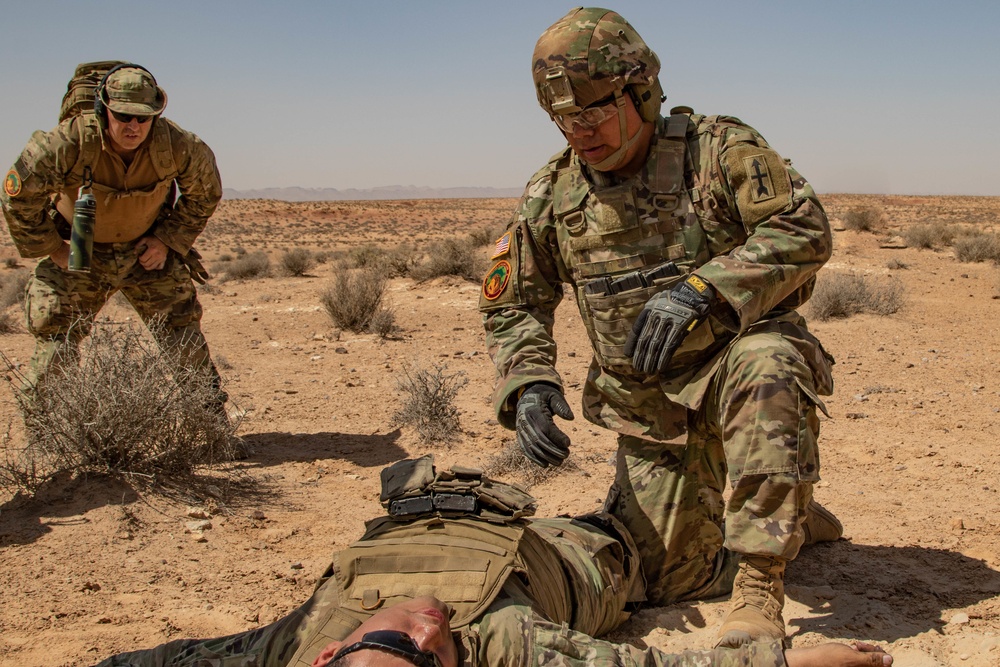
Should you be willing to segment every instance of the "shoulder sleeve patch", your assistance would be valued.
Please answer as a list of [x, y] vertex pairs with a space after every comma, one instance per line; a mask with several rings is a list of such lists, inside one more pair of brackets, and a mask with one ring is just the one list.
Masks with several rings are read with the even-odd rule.
[[480, 294], [479, 307], [480, 311], [490, 311], [513, 305], [521, 305], [519, 296], [521, 289], [519, 282], [518, 269], [520, 250], [516, 230], [512, 228], [505, 233], [498, 241], [492, 252], [490, 267], [483, 280]]
[[17, 196], [20, 194], [22, 186], [22, 180], [17, 170], [12, 168], [8, 172], [4, 180], [4, 191], [6, 195], [12, 198]]
[[751, 232], [756, 225], [767, 218], [788, 208], [792, 200], [792, 185], [783, 159], [772, 150], [749, 144], [738, 144], [726, 150], [722, 158], [727, 173], [730, 187], [736, 199], [737, 207], [747, 231]]

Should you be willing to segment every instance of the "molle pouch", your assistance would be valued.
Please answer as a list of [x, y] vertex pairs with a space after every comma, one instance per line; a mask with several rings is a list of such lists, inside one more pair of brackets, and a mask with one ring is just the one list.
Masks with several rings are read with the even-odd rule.
[[424, 489], [434, 481], [435, 474], [432, 454], [416, 459], [409, 459], [398, 462], [383, 469], [380, 474], [381, 482], [381, 489], [380, 502], [387, 508], [390, 501], [424, 493]]

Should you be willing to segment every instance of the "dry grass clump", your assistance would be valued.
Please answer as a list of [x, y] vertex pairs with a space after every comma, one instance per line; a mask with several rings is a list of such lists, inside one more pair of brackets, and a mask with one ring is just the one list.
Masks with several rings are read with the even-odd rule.
[[853, 231], [876, 232], [882, 231], [886, 225], [886, 220], [883, 212], [873, 207], [857, 207], [848, 210], [844, 216], [844, 222], [845, 228]]
[[317, 264], [313, 254], [310, 250], [303, 248], [293, 248], [283, 253], [280, 258], [280, 266], [283, 273], [290, 276], [296, 277], [300, 277], [305, 275]]
[[0, 310], [5, 309], [17, 303], [23, 303], [24, 295], [24, 291], [32, 272], [26, 269], [22, 269], [12, 273], [0, 281]]
[[381, 331], [386, 329], [386, 320], [392, 312], [383, 302], [388, 279], [378, 268], [351, 269], [344, 263], [340, 263], [336, 268], [334, 281], [320, 293], [320, 302], [336, 326], [357, 333], [369, 331], [374, 321]]
[[422, 263], [412, 269], [410, 273], [411, 277], [418, 281], [424, 281], [443, 276], [456, 276], [476, 283], [482, 280], [487, 268], [486, 252], [468, 236], [463, 238], [445, 238], [436, 245]]
[[571, 457], [558, 466], [549, 466], [544, 468], [536, 464], [526, 457], [514, 438], [506, 438], [502, 441], [500, 452], [488, 459], [483, 466], [484, 473], [492, 478], [509, 480], [517, 483], [527, 489], [562, 473], [580, 470]]
[[909, 247], [931, 249], [950, 245], [954, 238], [955, 232], [951, 225], [944, 224], [920, 223], [906, 228], [901, 235]]
[[898, 279], [892, 278], [877, 282], [865, 276], [851, 273], [823, 273], [817, 283], [809, 303], [812, 316], [820, 320], [849, 317], [856, 314], [865, 313], [887, 316], [895, 313], [901, 309], [904, 303], [904, 291], [902, 283]]
[[992, 261], [1000, 264], [1000, 236], [994, 233], [976, 233], [961, 236], [954, 241], [954, 248], [956, 259], [961, 262], [977, 262]]
[[368, 268], [381, 271], [388, 278], [403, 277], [409, 274], [415, 262], [415, 255], [411, 246], [401, 245], [391, 249], [387, 249], [371, 244], [365, 244], [349, 251], [350, 262], [357, 268]]
[[3, 309], [0, 313], [0, 335], [6, 335], [16, 333], [19, 331], [18, 320], [13, 314]]
[[233, 280], [245, 280], [268, 277], [271, 272], [270, 259], [268, 255], [262, 251], [258, 251], [251, 253], [238, 253], [237, 258], [230, 262], [224, 267], [220, 282], [226, 282]]
[[60, 474], [100, 474], [119, 479], [132, 486], [159, 489], [187, 487], [197, 466], [235, 460], [243, 443], [233, 436], [237, 426], [216, 408], [219, 392], [205, 373], [177, 371], [172, 361], [179, 351], [162, 349], [136, 326], [98, 323], [77, 354], [56, 361], [40, 387], [24, 386], [24, 376], [0, 353], [24, 424], [25, 446], [17, 448], [8, 443], [0, 455], [0, 487], [31, 494], [47, 481]]
[[455, 400], [458, 391], [469, 382], [464, 372], [447, 373], [447, 365], [434, 365], [432, 369], [402, 369], [403, 377], [397, 379], [397, 386], [404, 396], [403, 406], [392, 416], [392, 424], [410, 426], [416, 429], [421, 441], [426, 444], [446, 441], [460, 432], [459, 415]]
[[503, 234], [507, 227], [506, 223], [491, 223], [475, 229], [469, 233], [469, 237], [472, 242], [479, 246], [486, 246], [495, 243]]

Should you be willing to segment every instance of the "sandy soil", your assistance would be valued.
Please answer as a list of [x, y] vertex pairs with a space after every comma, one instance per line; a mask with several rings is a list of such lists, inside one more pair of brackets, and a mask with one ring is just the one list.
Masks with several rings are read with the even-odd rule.
[[[239, 431], [256, 452], [239, 467], [260, 482], [256, 494], [186, 503], [142, 496], [99, 478], [60, 480], [43, 489], [37, 501], [0, 495], [0, 665], [79, 665], [95, 663], [105, 656], [182, 637], [223, 635], [273, 621], [306, 599], [333, 552], [360, 535], [364, 521], [378, 515], [378, 472], [387, 463], [432, 451], [440, 465], [484, 463], [504, 446], [508, 434], [493, 420], [488, 398], [493, 375], [476, 309], [479, 285], [455, 279], [393, 279], [389, 290], [402, 331], [397, 341], [338, 331], [320, 306], [318, 295], [332, 278], [330, 262], [303, 278], [282, 277], [218, 284], [203, 293], [205, 333], [227, 377], [234, 404], [249, 411]], [[832, 639], [864, 638], [890, 646], [900, 666], [1000, 666], [1000, 485], [998, 350], [1000, 346], [1000, 271], [992, 264], [957, 262], [952, 251], [906, 248], [890, 237], [918, 222], [997, 226], [1000, 198], [860, 197], [841, 195], [824, 198], [835, 225], [835, 256], [826, 269], [896, 277], [905, 284], [906, 307], [891, 317], [864, 315], [811, 325], [838, 361], [821, 439], [823, 476], [815, 495], [844, 521], [848, 539], [805, 549], [788, 570], [786, 618], [793, 645], [804, 646]], [[433, 249], [436, 240], [507, 219], [513, 200], [300, 203], [225, 201], [198, 245], [212, 264], [238, 246], [278, 254], [294, 245], [337, 253], [363, 243]], [[458, 394], [463, 434], [447, 445], [427, 448], [410, 429], [392, 427], [390, 417], [401, 401], [396, 381], [404, 367], [430, 367], [436, 363], [466, 374], [469, 382]], [[542, 515], [590, 511], [599, 505], [611, 480], [614, 437], [579, 420], [567, 425], [574, 442], [571, 469], [533, 487]], [[715, 601], [644, 610], [614, 635], [619, 640], [673, 649], [710, 646], [726, 603]], [[560, 366], [575, 406], [590, 353], [575, 306], [566, 302], [557, 314]], [[839, 221], [847, 208], [872, 204], [887, 212], [890, 228], [880, 235], [843, 230]], [[31, 336], [20, 332], [0, 339], [8, 358], [24, 363], [32, 350]], [[0, 386], [0, 424], [17, 423], [10, 391]], [[191, 533], [192, 509], [209, 515], [212, 529]], [[129, 318], [129, 311], [114, 304], [108, 311], [113, 318]], [[0, 258], [15, 255], [5, 238]]]

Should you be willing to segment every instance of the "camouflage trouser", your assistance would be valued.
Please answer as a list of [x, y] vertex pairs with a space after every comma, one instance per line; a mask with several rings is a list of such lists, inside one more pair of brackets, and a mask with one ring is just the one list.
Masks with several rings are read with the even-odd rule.
[[[175, 252], [169, 250], [164, 269], [149, 272], [141, 267], [133, 242], [116, 244], [95, 244], [90, 273], [78, 273], [61, 270], [49, 257], [39, 261], [27, 285], [25, 307], [28, 330], [36, 337], [36, 346], [26, 378], [30, 385], [41, 384], [53, 363], [75, 359], [78, 343], [90, 333], [96, 315], [114, 293], [121, 291], [163, 348], [170, 351], [180, 367], [206, 372], [216, 387], [222, 386], [219, 375], [210, 357], [208, 346], [200, 327], [202, 309], [188, 268]], [[220, 401], [227, 398], [220, 390]]]
[[283, 618], [267, 626], [219, 638], [209, 639], [185, 639], [172, 641], [151, 649], [118, 654], [99, 663], [97, 667], [219, 667], [284, 667], [298, 648], [297, 631], [309, 610], [309, 602]]
[[[819, 472], [817, 441], [819, 430], [813, 374], [800, 352], [786, 338], [775, 332], [766, 331], [740, 336], [730, 345], [698, 411], [688, 411], [687, 443], [673, 444], [620, 435], [615, 479], [605, 507], [626, 525], [641, 552], [650, 601], [657, 604], [721, 594], [731, 585], [736, 554], [757, 554], [794, 559], [804, 539], [801, 523]], [[727, 504], [723, 496], [727, 474], [732, 491]]]

